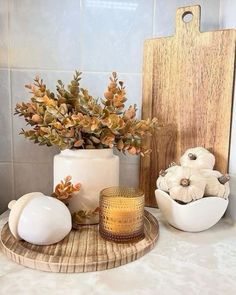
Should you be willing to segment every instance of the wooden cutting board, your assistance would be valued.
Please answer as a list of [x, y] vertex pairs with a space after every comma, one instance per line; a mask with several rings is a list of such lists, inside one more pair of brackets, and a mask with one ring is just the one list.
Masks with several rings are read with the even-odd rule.
[[[212, 150], [216, 157], [216, 164], [215, 168], [223, 172], [227, 172], [228, 166], [232, 106], [235, 61], [235, 50], [236, 30], [225, 30], [210, 32], [200, 32], [200, 6], [191, 6], [178, 9], [176, 15], [176, 32], [174, 36], [147, 40], [144, 45], [143, 78], [143, 100], [142, 115], [144, 119], [156, 116], [166, 127], [158, 129], [151, 144], [147, 142], [153, 151], [150, 157], [141, 159], [140, 178], [140, 184], [146, 195], [146, 205], [151, 206], [156, 206], [154, 195], [158, 174], [161, 169], [165, 169], [173, 161], [178, 162], [181, 155], [188, 147], [202, 146]], [[184, 17], [192, 17], [192, 21], [186, 22]]]
[[144, 255], [154, 247], [158, 238], [159, 232], [159, 227], [158, 222], [154, 216], [145, 210], [144, 228], [145, 238], [138, 242], [125, 244], [109, 242], [100, 237], [98, 229], [98, 225], [81, 226], [78, 230], [72, 230], [68, 236], [60, 242], [56, 244], [48, 246], [39, 246], [33, 245], [24, 241], [18, 241], [14, 238], [9, 229], [8, 223], [3, 227], [0, 238], [0, 245], [2, 250], [9, 258], [18, 263], [27, 267], [39, 270], [51, 272], [62, 272], [67, 273], [96, 271], [108, 269], [120, 266], [136, 260]]

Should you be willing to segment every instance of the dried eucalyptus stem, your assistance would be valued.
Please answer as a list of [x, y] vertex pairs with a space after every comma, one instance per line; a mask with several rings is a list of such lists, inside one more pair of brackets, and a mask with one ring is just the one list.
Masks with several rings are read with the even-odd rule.
[[118, 81], [117, 75], [114, 71], [110, 78], [110, 82], [104, 95], [104, 99], [99, 100], [92, 97], [87, 90], [80, 87], [81, 72], [76, 71], [72, 80], [66, 88], [62, 81], [58, 79], [57, 94], [52, 93], [38, 76], [34, 79], [34, 83], [26, 86], [32, 95], [31, 100], [26, 103], [22, 102], [17, 104], [15, 110], [15, 114], [23, 117], [31, 129], [26, 130], [22, 129], [21, 134], [38, 144], [50, 146], [55, 145], [62, 149], [96, 149], [116, 147], [120, 151], [143, 155], [149, 152], [144, 145], [144, 141], [145, 137], [151, 135], [154, 129], [157, 125], [157, 119], [147, 120], [140, 120], [136, 118], [137, 105], [133, 105], [125, 109], [126, 95], [125, 87], [122, 81]]

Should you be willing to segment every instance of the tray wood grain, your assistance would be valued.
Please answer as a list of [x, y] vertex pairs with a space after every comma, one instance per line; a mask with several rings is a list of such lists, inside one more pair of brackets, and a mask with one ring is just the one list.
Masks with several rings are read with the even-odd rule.
[[[147, 206], [157, 206], [154, 194], [158, 174], [161, 169], [166, 169], [172, 161], [177, 162], [184, 151], [189, 147], [202, 146], [210, 150], [216, 155], [216, 169], [224, 173], [227, 172], [229, 150], [232, 106], [235, 65], [235, 54], [236, 30], [222, 30], [210, 32], [200, 32], [200, 6], [190, 6], [177, 9], [176, 17], [176, 32], [174, 36], [146, 40], [144, 46], [143, 77], [143, 96], [142, 117], [146, 119], [156, 116], [165, 127], [158, 129], [151, 143], [147, 141], [147, 145], [153, 151], [150, 157], [141, 158], [140, 175], [140, 186], [145, 192]], [[187, 23], [183, 21], [183, 16], [187, 13], [192, 13], [192, 20]]]
[[78, 230], [72, 230], [68, 236], [63, 240], [56, 244], [48, 246], [39, 246], [33, 245], [24, 241], [18, 241], [14, 238], [9, 229], [8, 223], [4, 225], [1, 234], [0, 244], [3, 251], [9, 258], [18, 263], [27, 267], [39, 270], [51, 272], [76, 273], [77, 272], [87, 272], [104, 270], [120, 266], [136, 260], [144, 255], [152, 249], [156, 243], [159, 233], [159, 227], [158, 222], [154, 216], [145, 210], [145, 220], [144, 224], [145, 230], [145, 238], [139, 242], [126, 244], [120, 244], [107, 241], [101, 238], [98, 231], [98, 225], [83, 226]]

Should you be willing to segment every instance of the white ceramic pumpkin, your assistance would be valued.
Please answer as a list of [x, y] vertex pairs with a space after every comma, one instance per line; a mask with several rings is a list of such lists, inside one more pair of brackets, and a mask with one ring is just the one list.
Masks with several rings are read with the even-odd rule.
[[172, 199], [180, 201], [184, 203], [188, 203], [192, 201], [197, 200], [203, 197], [205, 189], [206, 183], [205, 179], [201, 175], [198, 170], [193, 169], [186, 167], [180, 167], [178, 170], [167, 179], [167, 185], [169, 189], [169, 194]]
[[206, 181], [205, 193], [205, 196], [214, 196], [221, 197], [227, 199], [229, 195], [230, 191], [229, 181], [229, 177], [228, 175], [224, 175], [218, 171], [217, 170], [203, 169], [202, 168], [201, 173], [204, 177]]
[[194, 147], [196, 148], [191, 148], [187, 150], [186, 151], [182, 156], [180, 159], [180, 162], [181, 166], [188, 167], [196, 169], [213, 169], [213, 168], [215, 164], [215, 156], [206, 149], [202, 147]]
[[72, 225], [71, 216], [70, 212], [64, 203], [54, 198], [46, 196], [39, 192], [33, 192], [23, 196], [16, 201], [14, 200], [9, 203], [8, 207], [11, 209], [9, 217], [9, 227], [14, 237], [19, 240], [21, 239], [33, 244], [40, 245], [48, 245], [56, 243], [63, 239], [71, 231]]
[[156, 182], [156, 184], [157, 188], [167, 192], [169, 192], [169, 188], [168, 185], [167, 180], [175, 174], [181, 167], [177, 165], [173, 165], [173, 163], [170, 167], [165, 170], [161, 170], [159, 173], [159, 176]]

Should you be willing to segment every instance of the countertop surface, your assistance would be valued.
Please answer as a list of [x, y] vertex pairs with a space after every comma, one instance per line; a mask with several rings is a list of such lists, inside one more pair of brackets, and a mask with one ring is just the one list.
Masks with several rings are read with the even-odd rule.
[[[206, 231], [199, 233], [188, 233], [177, 230], [167, 224], [158, 209], [147, 209], [158, 219], [160, 226], [160, 234], [159, 239], [154, 249], [143, 257], [136, 261], [120, 267], [105, 271], [90, 273], [64, 274], [50, 273], [29, 269], [15, 263], [10, 260], [0, 251], [0, 294], [15, 295], [39, 294], [88, 295], [92, 294], [105, 295], [124, 294], [131, 295], [148, 294], [163, 295], [192, 295], [196, 294], [207, 295], [236, 295], [236, 225], [232, 223], [229, 219], [222, 219], [217, 225]], [[7, 222], [8, 212], [6, 212], [0, 216], [0, 228]]]

